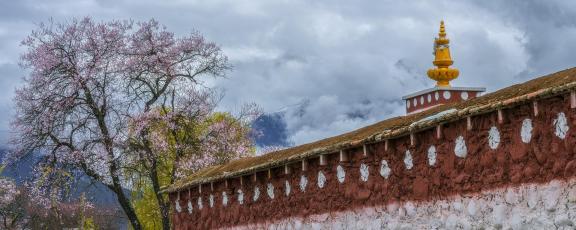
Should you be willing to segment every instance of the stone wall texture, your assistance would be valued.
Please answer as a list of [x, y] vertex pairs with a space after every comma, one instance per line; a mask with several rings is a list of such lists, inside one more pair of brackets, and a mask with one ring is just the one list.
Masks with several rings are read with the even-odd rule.
[[541, 184], [530, 184], [514, 187], [491, 190], [472, 195], [453, 196], [447, 199], [432, 200], [423, 202], [396, 202], [380, 206], [358, 208], [351, 210], [312, 215], [304, 217], [291, 217], [277, 221], [263, 222], [232, 227], [232, 229], [574, 229], [576, 214], [576, 181], [572, 180], [568, 182], [555, 180], [549, 183]]
[[318, 157], [310, 159], [307, 171], [302, 171], [299, 163], [291, 164], [292, 173], [285, 176], [283, 167], [273, 168], [270, 179], [265, 171], [257, 173], [256, 181], [251, 176], [229, 179], [227, 189], [223, 181], [214, 184], [214, 189], [204, 186], [201, 192], [196, 188], [170, 195], [176, 208], [172, 217], [177, 229], [241, 228], [370, 229], [448, 229], [461, 228], [466, 229], [510, 227], [520, 229], [574, 228], [576, 216], [576, 193], [573, 179], [576, 174], [576, 113], [570, 106], [569, 94], [539, 100], [539, 112], [536, 117], [531, 103], [501, 111], [504, 119], [499, 123], [497, 112], [471, 117], [472, 129], [468, 129], [466, 118], [443, 125], [441, 138], [437, 138], [435, 129], [420, 131], [414, 134], [413, 144], [408, 136], [390, 140], [387, 151], [383, 142], [367, 146], [368, 154], [364, 156], [362, 148], [344, 150], [350, 155], [348, 162], [340, 162], [338, 153], [329, 155], [327, 165], [319, 165]]

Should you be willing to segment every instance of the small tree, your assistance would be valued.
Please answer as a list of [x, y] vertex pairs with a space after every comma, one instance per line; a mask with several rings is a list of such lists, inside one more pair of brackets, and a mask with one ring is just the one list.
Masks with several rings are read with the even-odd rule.
[[255, 149], [250, 138], [250, 122], [260, 114], [256, 106], [252, 105], [244, 106], [237, 116], [226, 113], [213, 111], [218, 100], [217, 94], [210, 91], [189, 91], [185, 100], [165, 106], [159, 107], [149, 113], [144, 114], [133, 121], [133, 128], [130, 133], [130, 150], [135, 152], [131, 155], [140, 157], [133, 162], [136, 163], [128, 174], [132, 176], [135, 189], [134, 205], [138, 208], [137, 212], [143, 221], [143, 225], [148, 229], [158, 228], [161, 223], [163, 228], [169, 228], [170, 218], [169, 219], [170, 203], [167, 194], [161, 194], [161, 188], [173, 183], [177, 179], [193, 173], [201, 168], [216, 164], [222, 164], [230, 160], [254, 154]]
[[[227, 60], [218, 46], [207, 41], [197, 33], [178, 38], [154, 21], [134, 23], [125, 21], [116, 21], [97, 23], [89, 18], [59, 24], [53, 23], [43, 24], [21, 43], [28, 49], [22, 56], [22, 66], [29, 70], [24, 86], [16, 91], [15, 101], [17, 114], [13, 124], [16, 135], [13, 141], [17, 150], [11, 156], [13, 160], [35, 150], [45, 153], [43, 161], [36, 166], [54, 174], [69, 175], [79, 171], [104, 184], [113, 192], [134, 229], [143, 229], [125, 189], [130, 188], [129, 177], [124, 174], [136, 164], [147, 164], [156, 162], [136, 162], [148, 158], [140, 155], [145, 152], [129, 150], [129, 125], [133, 120], [156, 112], [155, 108], [168, 108], [178, 103], [192, 103], [187, 93], [198, 84], [200, 76], [221, 77], [229, 67]], [[62, 182], [47, 180], [46, 183]], [[50, 188], [61, 186], [54, 183]]]
[[[0, 225], [2, 229], [17, 229], [22, 228], [26, 218], [25, 201], [24, 196], [21, 192], [17, 187], [13, 180], [5, 177], [0, 177]], [[2, 173], [4, 166], [0, 167], [0, 173]]]

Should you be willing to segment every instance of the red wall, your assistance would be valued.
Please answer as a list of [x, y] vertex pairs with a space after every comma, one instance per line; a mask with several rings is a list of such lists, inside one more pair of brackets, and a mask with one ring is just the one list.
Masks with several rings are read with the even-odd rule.
[[[210, 192], [209, 186], [203, 185], [203, 209], [199, 211], [196, 201], [199, 194], [196, 187], [192, 188], [191, 196], [195, 207], [191, 215], [187, 211], [187, 191], [180, 194], [181, 213], [173, 212], [174, 229], [201, 229], [232, 226], [276, 220], [294, 216], [303, 216], [341, 210], [348, 210], [363, 206], [381, 205], [396, 201], [424, 201], [448, 197], [455, 194], [471, 193], [523, 183], [541, 183], [556, 179], [569, 178], [576, 175], [576, 149], [574, 132], [576, 121], [576, 114], [569, 106], [569, 94], [540, 101], [539, 116], [534, 116], [531, 103], [503, 111], [504, 119], [503, 124], [498, 124], [496, 112], [472, 117], [473, 130], [468, 131], [466, 127], [466, 119], [444, 125], [442, 139], [436, 139], [434, 129], [416, 133], [416, 145], [411, 147], [409, 137], [398, 138], [390, 141], [390, 150], [384, 151], [384, 142], [375, 144], [369, 146], [369, 157], [363, 157], [361, 148], [348, 150], [351, 159], [349, 163], [340, 163], [338, 157], [336, 153], [329, 156], [327, 166], [320, 166], [317, 158], [309, 160], [309, 167], [306, 172], [302, 172], [299, 164], [292, 165], [292, 175], [283, 175], [283, 168], [274, 169], [272, 179], [268, 180], [265, 172], [258, 174], [258, 181], [254, 182], [248, 177], [244, 177], [244, 185], [240, 186], [240, 179], [230, 179], [229, 202], [227, 207], [223, 207], [221, 194], [224, 189], [223, 182], [215, 183], [214, 191]], [[553, 123], [559, 112], [565, 112], [570, 128], [566, 139], [562, 140], [555, 135]], [[521, 124], [526, 117], [532, 119], [533, 128], [531, 142], [526, 144], [521, 141], [520, 134]], [[455, 140], [460, 134], [464, 137], [468, 151], [467, 157], [459, 158], [454, 154]], [[488, 146], [488, 130], [493, 126], [497, 127], [500, 133], [500, 144], [495, 151]], [[381, 159], [386, 159], [392, 170], [392, 174], [387, 180], [379, 174]], [[427, 151], [430, 145], [435, 145], [437, 152], [437, 160], [434, 166], [428, 166]], [[361, 162], [370, 165], [370, 174], [367, 182], [361, 182], [359, 168]], [[406, 170], [403, 160], [407, 148], [412, 152], [414, 168]], [[340, 164], [346, 169], [346, 181], [340, 185], [336, 178], [336, 168]], [[319, 169], [323, 171], [327, 179], [326, 186], [319, 189], [316, 183]], [[308, 177], [308, 185], [305, 192], [301, 192], [298, 185], [302, 173]], [[266, 193], [266, 185], [270, 180], [275, 188], [275, 199], [269, 199]], [[254, 184], [260, 186], [260, 198], [257, 202], [252, 201]], [[240, 187], [244, 192], [244, 204], [240, 205], [237, 200], [236, 191]], [[290, 180], [291, 193], [287, 198], [284, 194], [284, 180]], [[208, 194], [214, 194], [216, 207], [208, 207]], [[177, 194], [169, 194], [174, 204]]]
[[[410, 113], [439, 105], [464, 101], [461, 97], [461, 92], [467, 92], [468, 96], [467, 100], [477, 97], [479, 92], [475, 91], [461, 91], [441, 90], [433, 91], [425, 94], [410, 98], [408, 100], [405, 100], [405, 104], [407, 113]], [[445, 99], [442, 94], [446, 91], [449, 91], [451, 95], [449, 99]], [[439, 96], [438, 100], [435, 99], [435, 93], [438, 92]], [[413, 103], [415, 97], [418, 103], [415, 107]], [[424, 98], [424, 104], [420, 103], [422, 95]], [[432, 101], [428, 102], [428, 95], [431, 95], [431, 100]], [[410, 107], [407, 107], [407, 101], [410, 100]]]

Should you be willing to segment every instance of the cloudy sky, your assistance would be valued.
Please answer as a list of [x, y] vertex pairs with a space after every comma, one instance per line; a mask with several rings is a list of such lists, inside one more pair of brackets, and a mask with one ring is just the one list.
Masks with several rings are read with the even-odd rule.
[[492, 1], [397, 1], [378, 0], [364, 1], [324, 0], [173, 0], [169, 1], [145, 0], [64, 1], [0, 0], [0, 143], [4, 143], [10, 134], [9, 121], [14, 112], [12, 101], [14, 88], [20, 84], [25, 72], [17, 65], [23, 49], [18, 43], [39, 23], [51, 19], [62, 21], [77, 17], [91, 16], [97, 20], [125, 19], [146, 20], [154, 18], [166, 25], [168, 29], [182, 35], [197, 29], [210, 40], [220, 44], [234, 66], [227, 78], [206, 83], [225, 90], [226, 95], [221, 104], [222, 109], [233, 110], [243, 103], [256, 102], [272, 117], [269, 127], [276, 127], [281, 142], [300, 144], [348, 131], [391, 117], [404, 114], [401, 96], [435, 85], [426, 76], [426, 70], [431, 67], [433, 38], [437, 33], [439, 21], [445, 19], [455, 65], [462, 74], [453, 84], [460, 86], [482, 86], [491, 91], [549, 73], [576, 66], [576, 1], [570, 0], [535, 1], [530, 0]]

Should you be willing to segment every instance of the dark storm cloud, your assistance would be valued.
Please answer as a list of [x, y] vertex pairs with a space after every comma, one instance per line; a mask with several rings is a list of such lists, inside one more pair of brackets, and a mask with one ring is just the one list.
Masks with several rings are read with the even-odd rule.
[[241, 103], [256, 102], [271, 114], [282, 112], [282, 120], [272, 119], [280, 124], [267, 124], [267, 127], [284, 127], [278, 134], [280, 143], [303, 143], [354, 129], [389, 117], [404, 114], [404, 109], [400, 100], [401, 96], [434, 85], [426, 77], [426, 70], [431, 67], [433, 37], [437, 35], [438, 23], [443, 18], [446, 22], [456, 68], [460, 68], [461, 76], [453, 84], [464, 86], [484, 86], [492, 91], [517, 82], [573, 66], [576, 57], [576, 3], [572, 1], [346, 1], [263, 0], [159, 1], [147, 0], [67, 1], [0, 1], [0, 93], [2, 97], [0, 130], [5, 130], [11, 107], [9, 99], [23, 72], [15, 67], [21, 50], [18, 43], [38, 22], [53, 18], [57, 21], [89, 15], [101, 20], [132, 18], [138, 20], [155, 18], [180, 35], [196, 30], [222, 46], [235, 68], [226, 79], [206, 80], [206, 84], [226, 90], [226, 95], [221, 105], [222, 109], [237, 109]]

